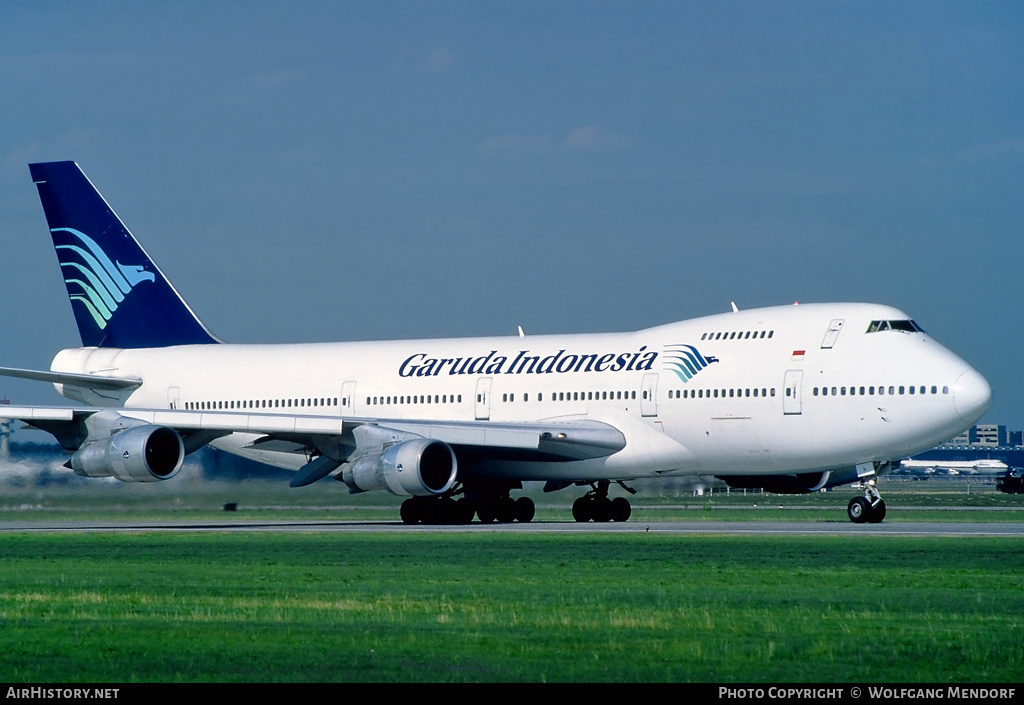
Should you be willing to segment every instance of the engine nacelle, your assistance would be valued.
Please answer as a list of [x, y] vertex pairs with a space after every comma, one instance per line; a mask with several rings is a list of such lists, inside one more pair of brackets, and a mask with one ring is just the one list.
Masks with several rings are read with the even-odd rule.
[[185, 455], [183, 440], [173, 428], [145, 424], [131, 427], [116, 433], [108, 439], [93, 441], [86, 444], [72, 456], [71, 465], [76, 474], [90, 478], [113, 477], [126, 482], [150, 482], [170, 479], [180, 470]]
[[779, 494], [801, 494], [815, 492], [828, 488], [854, 483], [866, 475], [862, 472], [858, 472], [858, 467], [850, 469], [796, 474], [770, 475], [715, 476], [733, 488], [762, 489], [767, 492]]
[[444, 494], [455, 485], [457, 474], [457, 464], [454, 452], [446, 443], [436, 440], [421, 438], [390, 445], [381, 452], [363, 455], [343, 468], [341, 479], [355, 491], [384, 490], [399, 496], [427, 496]]

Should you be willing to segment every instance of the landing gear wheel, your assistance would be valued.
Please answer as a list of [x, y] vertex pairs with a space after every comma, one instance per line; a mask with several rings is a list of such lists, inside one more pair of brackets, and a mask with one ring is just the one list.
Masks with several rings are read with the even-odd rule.
[[853, 523], [865, 523], [868, 519], [871, 513], [871, 503], [864, 497], [855, 497], [848, 503], [848, 516]]
[[631, 505], [629, 501], [623, 497], [617, 497], [611, 501], [611, 520], [617, 522], [624, 522], [628, 520], [631, 514]]
[[442, 525], [455, 523], [455, 514], [456, 500], [450, 497], [439, 497], [435, 498], [427, 498], [422, 501], [423, 510], [422, 522], [425, 524], [436, 525]]
[[572, 509], [573, 516], [576, 522], [584, 523], [590, 521], [592, 517], [591, 504], [589, 496], [584, 496], [575, 500]]
[[515, 501], [506, 496], [499, 499], [496, 508], [496, 518], [499, 523], [511, 523], [514, 521], [516, 514]]
[[535, 506], [533, 501], [527, 497], [520, 497], [515, 500], [515, 519], [521, 523], [528, 523], [535, 517]]
[[884, 520], [886, 513], [886, 506], [883, 500], [879, 499], [871, 508], [867, 520], [870, 523], [880, 523]]
[[591, 500], [591, 507], [592, 517], [595, 522], [605, 523], [611, 520], [612, 516], [612, 502], [606, 497], [596, 497]]
[[496, 503], [492, 502], [488, 502], [477, 507], [476, 512], [480, 522], [483, 524], [489, 524], [494, 522], [497, 518]]
[[400, 515], [403, 523], [410, 525], [419, 523], [423, 516], [422, 508], [417, 497], [407, 499], [403, 502], [400, 508]]

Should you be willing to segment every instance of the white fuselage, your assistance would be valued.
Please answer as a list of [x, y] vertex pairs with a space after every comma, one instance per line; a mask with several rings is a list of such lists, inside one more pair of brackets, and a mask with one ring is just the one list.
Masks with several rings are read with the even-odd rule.
[[[52, 364], [53, 371], [139, 377], [145, 382], [127, 398], [78, 398], [93, 405], [253, 414], [268, 413], [374, 419], [382, 425], [405, 420], [520, 422], [591, 418], [617, 427], [627, 439], [626, 448], [605, 458], [561, 463], [494, 461], [480, 471], [525, 480], [624, 479], [671, 473], [751, 475], [818, 471], [898, 459], [946, 441], [977, 421], [990, 404], [990, 386], [968, 364], [919, 330], [869, 330], [873, 321], [907, 321], [907, 315], [890, 307], [867, 304], [815, 304], [758, 309], [714, 315], [628, 333], [277, 345], [202, 345], [146, 349], [81, 348], [61, 351]], [[293, 469], [306, 461], [302, 455], [247, 449], [254, 436], [237, 433], [214, 442], [220, 448]]]

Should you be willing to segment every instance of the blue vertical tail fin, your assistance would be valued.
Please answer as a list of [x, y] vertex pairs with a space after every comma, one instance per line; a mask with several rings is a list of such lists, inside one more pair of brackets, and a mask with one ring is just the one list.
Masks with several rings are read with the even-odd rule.
[[81, 337], [84, 346], [127, 348], [163, 347], [178, 345], [218, 343], [153, 262], [74, 161], [29, 164], [30, 172], [38, 190]]

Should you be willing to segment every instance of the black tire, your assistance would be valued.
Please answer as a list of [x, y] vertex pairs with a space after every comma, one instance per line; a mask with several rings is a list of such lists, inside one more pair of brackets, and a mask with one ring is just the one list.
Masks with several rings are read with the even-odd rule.
[[419, 523], [422, 518], [422, 513], [420, 509], [418, 498], [413, 497], [408, 499], [403, 502], [400, 508], [400, 515], [403, 523], [410, 525]]
[[589, 497], [584, 496], [577, 499], [574, 503], [572, 509], [573, 516], [576, 522], [584, 523], [590, 521], [592, 517], [591, 501]]
[[423, 521], [428, 524], [443, 525], [455, 523], [455, 500], [450, 497], [441, 497], [437, 498], [431, 498], [424, 501], [425, 512]]
[[496, 510], [496, 518], [499, 523], [512, 523], [516, 517], [516, 508], [515, 501], [508, 497], [503, 497], [497, 501]]
[[594, 521], [603, 523], [611, 520], [612, 516], [612, 502], [606, 497], [594, 499], [592, 505], [592, 517]]
[[486, 524], [493, 523], [497, 517], [496, 508], [496, 502], [492, 501], [488, 501], [476, 507], [476, 513], [481, 523]]
[[631, 514], [631, 504], [625, 497], [618, 497], [611, 501], [611, 520], [615, 522], [624, 522], [628, 520]]
[[527, 497], [519, 497], [515, 502], [515, 517], [518, 522], [525, 523], [531, 522], [535, 515], [535, 506], [533, 501]]
[[867, 520], [870, 523], [881, 523], [884, 519], [886, 515], [886, 506], [883, 500], [879, 499], [875, 505], [871, 507]]
[[848, 503], [848, 516], [853, 523], [866, 523], [871, 512], [871, 505], [865, 497], [855, 497]]

